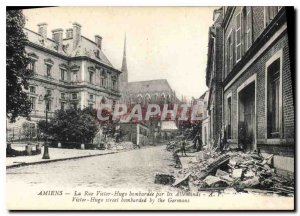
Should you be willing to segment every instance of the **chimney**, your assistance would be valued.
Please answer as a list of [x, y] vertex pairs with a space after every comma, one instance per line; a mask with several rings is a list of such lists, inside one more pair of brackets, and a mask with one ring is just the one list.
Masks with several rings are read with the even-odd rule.
[[73, 38], [73, 30], [74, 29], [70, 28], [66, 30], [66, 39], [70, 39]]
[[81, 38], [81, 25], [75, 22], [73, 24], [73, 49], [75, 49], [79, 43], [79, 42]]
[[47, 23], [39, 23], [38, 26], [38, 32], [43, 38], [45, 41], [47, 38]]
[[102, 46], [102, 37], [98, 35], [95, 35], [95, 42], [98, 48], [101, 50]]
[[52, 38], [58, 45], [58, 51], [62, 51], [63, 39], [63, 29], [59, 28], [60, 29], [56, 29], [52, 30]]

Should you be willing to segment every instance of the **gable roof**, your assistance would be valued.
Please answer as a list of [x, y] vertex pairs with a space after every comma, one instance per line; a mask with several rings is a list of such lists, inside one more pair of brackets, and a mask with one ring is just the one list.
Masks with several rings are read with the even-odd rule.
[[136, 82], [128, 82], [127, 87], [127, 92], [130, 93], [146, 93], [163, 92], [161, 91], [173, 93], [173, 91], [168, 82], [166, 79], [159, 79], [157, 80], [138, 81]]

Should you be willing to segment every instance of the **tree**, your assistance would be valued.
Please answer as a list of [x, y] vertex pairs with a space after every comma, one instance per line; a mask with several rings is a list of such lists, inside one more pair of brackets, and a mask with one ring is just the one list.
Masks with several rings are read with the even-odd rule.
[[51, 137], [56, 140], [62, 141], [90, 143], [93, 139], [97, 133], [99, 129], [99, 125], [96, 119], [96, 113], [92, 111], [88, 108], [83, 110], [79, 109], [75, 109], [59, 110], [55, 111], [54, 116], [48, 123], [48, 129], [46, 129], [45, 124], [45, 120], [40, 120], [38, 123], [38, 127], [41, 132], [46, 136]]
[[28, 97], [26, 92], [22, 91], [25, 89], [28, 90], [28, 85], [27, 78], [31, 75], [31, 71], [27, 67], [30, 61], [26, 54], [25, 49], [27, 42], [27, 38], [23, 30], [25, 23], [25, 18], [21, 10], [8, 10], [6, 13], [6, 86], [7, 90], [6, 97], [6, 114], [7, 118], [9, 118], [11, 122], [15, 122], [15, 119], [20, 116], [28, 117], [31, 110], [30, 107], [30, 101]]

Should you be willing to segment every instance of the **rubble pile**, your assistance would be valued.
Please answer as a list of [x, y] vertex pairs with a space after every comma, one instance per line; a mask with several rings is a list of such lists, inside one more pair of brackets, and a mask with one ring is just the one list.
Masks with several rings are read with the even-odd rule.
[[210, 159], [205, 160], [204, 158], [197, 163], [190, 166], [187, 172], [191, 172], [190, 179], [191, 184], [199, 189], [204, 188], [233, 187], [238, 191], [242, 191], [248, 188], [252, 188], [271, 191], [275, 193], [285, 194], [286, 195], [293, 194], [294, 190], [293, 180], [285, 178], [282, 176], [277, 175], [275, 170], [272, 166], [271, 163], [273, 155], [269, 155], [268, 157], [258, 156], [258, 154], [253, 153], [229, 152], [222, 155], [215, 155]]
[[[175, 182], [171, 185], [194, 191], [221, 191], [230, 188], [234, 189], [237, 192], [245, 192], [268, 193], [284, 195], [293, 195], [294, 191], [294, 180], [278, 175], [272, 165], [272, 161], [273, 155], [263, 156], [255, 152], [253, 153], [245, 153], [237, 151], [228, 151], [222, 154], [214, 151], [205, 150], [198, 152], [191, 156], [187, 157], [179, 157], [182, 164], [181, 169], [174, 172]], [[180, 183], [188, 179], [189, 179], [188, 186]], [[180, 151], [177, 155], [180, 156]]]

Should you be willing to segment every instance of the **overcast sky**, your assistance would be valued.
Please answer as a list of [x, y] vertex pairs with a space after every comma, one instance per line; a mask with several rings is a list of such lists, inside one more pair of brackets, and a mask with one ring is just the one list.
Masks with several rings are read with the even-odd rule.
[[54, 8], [28, 9], [23, 11], [27, 19], [26, 27], [37, 32], [37, 24], [43, 22], [48, 23], [48, 37], [51, 37], [51, 30], [57, 28], [63, 28], [64, 30], [71, 27], [73, 22], [79, 22], [82, 26], [82, 34], [94, 41], [94, 35], [98, 34], [103, 37], [103, 51], [116, 69], [120, 69], [122, 62], [124, 35], [127, 34], [127, 63], [129, 74], [129, 81], [137, 81], [155, 79], [167, 79], [179, 98], [183, 95], [189, 97], [193, 97], [198, 98], [207, 88], [205, 84], [205, 73], [207, 56], [208, 34], [208, 27], [212, 24], [213, 12], [215, 8], [211, 7], [58, 7]]

